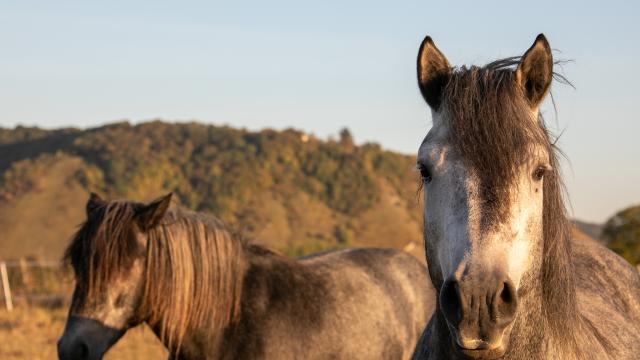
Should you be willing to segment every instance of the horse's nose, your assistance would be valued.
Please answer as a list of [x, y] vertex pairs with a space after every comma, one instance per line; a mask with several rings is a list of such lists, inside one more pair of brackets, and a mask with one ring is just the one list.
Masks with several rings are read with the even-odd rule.
[[89, 346], [85, 342], [81, 340], [77, 341], [69, 342], [64, 341], [64, 338], [62, 338], [57, 342], [58, 356], [60, 360], [84, 360], [90, 358], [90, 353]]
[[491, 276], [487, 277], [481, 276], [468, 276], [461, 281], [451, 278], [445, 281], [441, 290], [439, 300], [441, 309], [447, 322], [457, 331], [456, 340], [459, 346], [469, 349], [481, 349], [490, 347], [500, 341], [504, 329], [514, 320], [518, 302], [516, 290], [511, 280], [505, 276]]

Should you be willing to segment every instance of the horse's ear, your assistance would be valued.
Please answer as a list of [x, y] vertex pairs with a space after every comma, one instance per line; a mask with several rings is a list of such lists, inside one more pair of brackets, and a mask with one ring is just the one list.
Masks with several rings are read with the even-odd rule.
[[95, 193], [92, 192], [87, 202], [86, 207], [86, 213], [88, 217], [93, 211], [94, 211], [98, 208], [105, 205], [106, 201], [101, 198], [100, 196]]
[[142, 207], [136, 211], [136, 219], [140, 227], [145, 231], [154, 227], [158, 224], [165, 214], [171, 203], [172, 193], [170, 193]]
[[451, 74], [452, 69], [444, 55], [437, 49], [430, 36], [426, 36], [421, 44], [417, 60], [417, 71], [419, 88], [425, 100], [433, 110], [438, 110], [441, 103], [443, 90], [447, 83]]
[[543, 34], [539, 34], [533, 44], [522, 57], [521, 61], [516, 70], [516, 81], [522, 88], [532, 108], [537, 108], [546, 96], [552, 82], [553, 76], [553, 59], [550, 46], [546, 38]]

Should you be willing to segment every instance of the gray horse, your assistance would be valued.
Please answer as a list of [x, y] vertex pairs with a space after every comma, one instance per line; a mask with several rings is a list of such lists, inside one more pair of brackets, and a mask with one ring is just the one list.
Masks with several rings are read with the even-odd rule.
[[542, 33], [524, 56], [496, 61], [483, 67], [453, 68], [428, 36], [421, 45], [418, 58], [418, 77], [421, 93], [432, 110], [433, 126], [420, 146], [417, 163], [423, 179], [424, 201], [424, 239], [431, 281], [437, 290], [437, 310], [426, 327], [413, 359], [636, 359], [640, 356], [640, 278], [638, 272], [620, 257], [594, 241], [573, 241], [563, 202], [556, 148], [539, 113], [539, 107], [546, 95], [554, 78], [552, 52]]
[[76, 285], [65, 330], [58, 344], [59, 359], [99, 359], [130, 328], [142, 323], [148, 324], [166, 346], [174, 359], [409, 359], [424, 326], [433, 312], [435, 297], [426, 277], [426, 267], [406, 253], [389, 249], [358, 249], [337, 251], [295, 260], [278, 255], [262, 247], [247, 244], [232, 234], [215, 218], [171, 206], [170, 195], [148, 204], [126, 201], [106, 202], [93, 194], [87, 204], [87, 221], [80, 227], [65, 254], [75, 271]]

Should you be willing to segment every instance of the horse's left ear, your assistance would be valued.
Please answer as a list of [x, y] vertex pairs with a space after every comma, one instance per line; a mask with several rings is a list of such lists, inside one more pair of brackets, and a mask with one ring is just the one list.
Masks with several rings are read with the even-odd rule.
[[88, 200], [85, 209], [86, 207], [86, 213], [87, 217], [92, 214], [95, 210], [102, 206], [106, 205], [106, 201], [101, 198], [98, 194], [92, 192]]
[[444, 89], [449, 79], [452, 69], [446, 58], [435, 45], [430, 36], [426, 36], [420, 46], [417, 61], [417, 71], [419, 88], [425, 100], [434, 111], [439, 111], [440, 106]]
[[546, 38], [543, 34], [539, 34], [534, 43], [526, 52], [522, 57], [521, 61], [516, 70], [516, 81], [522, 88], [526, 97], [532, 108], [537, 108], [544, 99], [549, 89], [553, 79], [553, 59], [550, 46]]
[[141, 228], [145, 231], [154, 227], [159, 224], [161, 220], [165, 214], [171, 203], [172, 193], [170, 193], [144, 206], [137, 211], [136, 212], [136, 219]]

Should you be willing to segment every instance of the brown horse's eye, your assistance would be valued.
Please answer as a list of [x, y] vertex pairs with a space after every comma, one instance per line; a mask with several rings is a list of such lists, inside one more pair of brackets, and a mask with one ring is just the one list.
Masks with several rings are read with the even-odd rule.
[[544, 166], [540, 166], [534, 171], [533, 175], [533, 179], [537, 181], [538, 181], [542, 180], [547, 171], [547, 168]]

